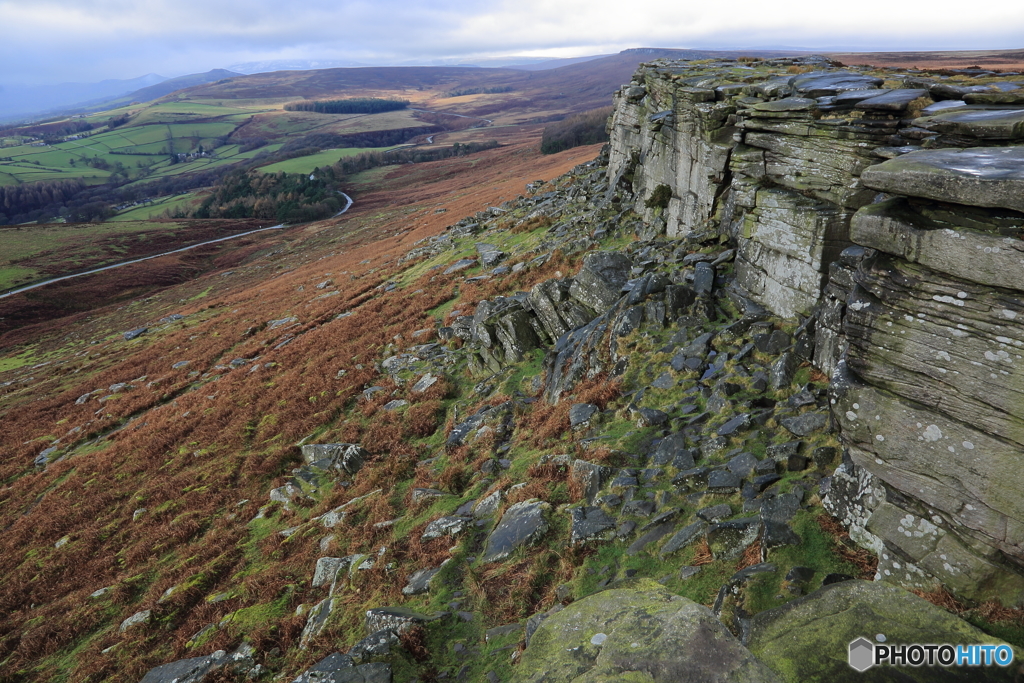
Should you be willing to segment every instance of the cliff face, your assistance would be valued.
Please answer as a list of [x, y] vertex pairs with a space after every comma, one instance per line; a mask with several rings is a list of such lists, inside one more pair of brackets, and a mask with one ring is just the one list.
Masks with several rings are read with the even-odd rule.
[[879, 554], [879, 578], [918, 588], [942, 584], [964, 598], [994, 597], [1018, 604], [1024, 599], [1024, 475], [1019, 465], [1024, 441], [1021, 362], [1024, 343], [1022, 286], [1024, 200], [1024, 133], [1024, 88], [984, 72], [925, 77], [919, 73], [841, 68], [815, 59], [760, 62], [660, 62], [644, 65], [616, 95], [608, 179], [636, 191], [637, 209], [653, 227], [673, 237], [711, 229], [736, 241], [736, 281], [750, 297], [782, 317], [799, 317], [814, 334], [814, 364], [832, 376], [832, 411], [847, 452], [824, 500], [828, 509], [847, 524], [854, 539]]

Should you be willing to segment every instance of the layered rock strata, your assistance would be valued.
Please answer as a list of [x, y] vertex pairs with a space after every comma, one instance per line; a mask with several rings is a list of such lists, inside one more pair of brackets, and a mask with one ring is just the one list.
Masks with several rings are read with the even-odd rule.
[[850, 528], [854, 539], [879, 553], [879, 578], [928, 589], [940, 583], [965, 598], [998, 597], [1008, 604], [1024, 604], [1024, 510], [1019, 462], [1024, 452], [1020, 366], [1024, 359], [1024, 284], [1024, 202], [1024, 82], [1007, 82], [988, 72], [934, 75], [913, 71], [837, 68], [820, 58], [753, 63], [660, 61], [644, 65], [616, 95], [609, 163], [609, 192], [636, 193], [636, 209], [656, 231], [672, 236], [712, 231], [736, 241], [736, 280], [752, 299], [780, 316], [805, 318], [815, 365], [833, 376], [833, 411], [848, 451], [824, 501]]

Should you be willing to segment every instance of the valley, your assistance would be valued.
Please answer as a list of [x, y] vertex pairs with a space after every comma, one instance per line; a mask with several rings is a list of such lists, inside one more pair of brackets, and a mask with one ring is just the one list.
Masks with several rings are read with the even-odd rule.
[[[1013, 668], [944, 669], [950, 680], [1014, 681], [1024, 652], [1024, 621], [1016, 354], [1024, 303], [1014, 274], [1024, 207], [1019, 202], [1024, 76], [961, 67], [948, 55], [880, 55], [875, 66], [843, 67], [821, 56], [640, 50], [543, 71], [455, 68], [336, 69], [251, 75], [195, 86], [147, 103], [41, 126], [89, 122], [88, 137], [33, 146], [47, 130], [4, 131], [0, 183], [74, 180], [114, 213], [103, 222], [31, 222], [0, 226], [0, 287], [7, 288], [275, 225], [279, 205], [250, 216], [279, 180], [289, 192], [352, 197], [348, 210], [46, 286], [0, 300], [0, 680], [150, 683], [270, 680], [396, 681], [861, 680], [846, 662], [849, 642], [881, 633], [890, 643], [984, 643], [1013, 653]], [[557, 119], [610, 106], [609, 141], [541, 154], [543, 131]], [[409, 108], [369, 115], [287, 111], [288, 102], [352, 97], [405, 99]], [[908, 680], [934, 681], [924, 667], [899, 669]]]

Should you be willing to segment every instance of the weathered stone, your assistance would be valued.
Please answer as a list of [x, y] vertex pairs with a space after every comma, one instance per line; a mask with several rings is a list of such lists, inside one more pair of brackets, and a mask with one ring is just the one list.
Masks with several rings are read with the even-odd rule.
[[857, 109], [886, 111], [884, 112], [900, 112], [906, 110], [911, 103], [920, 98], [927, 97], [929, 91], [922, 89], [895, 89], [881, 91], [881, 94], [860, 101], [853, 106]]
[[336, 599], [332, 597], [324, 600], [320, 602], [311, 609], [307, 617], [307, 621], [301, 634], [299, 647], [304, 650], [308, 648], [311, 640], [320, 634], [323, 630], [334, 609], [336, 603]]
[[507, 558], [516, 548], [534, 543], [546, 532], [549, 526], [544, 514], [552, 507], [547, 503], [536, 500], [530, 500], [513, 505], [506, 510], [501, 520], [487, 539], [483, 562], [495, 562]]
[[369, 457], [369, 453], [359, 445], [344, 443], [334, 444], [308, 444], [301, 447], [303, 458], [307, 464], [323, 469], [333, 469], [342, 470], [350, 475], [358, 472], [362, 467], [365, 461]]
[[687, 547], [705, 534], [709, 526], [703, 521], [697, 521], [677, 531], [660, 549], [659, 554], [663, 557], [670, 554]]
[[738, 491], [741, 484], [741, 480], [737, 475], [730, 471], [726, 470], [713, 470], [708, 477], [708, 491], [715, 493], [728, 493]]
[[589, 540], [602, 537], [605, 531], [612, 529], [616, 526], [616, 521], [598, 507], [588, 507], [573, 508], [569, 510], [571, 517], [571, 523], [570, 540], [573, 545], [584, 543]]
[[208, 674], [218, 671], [227, 665], [231, 661], [226, 652], [222, 650], [218, 650], [209, 655], [180, 660], [156, 667], [145, 674], [139, 683], [200, 683]]
[[351, 561], [351, 556], [342, 558], [324, 557], [318, 559], [312, 581], [313, 588], [333, 583], [340, 572], [347, 570], [348, 565]]
[[685, 447], [685, 435], [681, 432], [676, 432], [662, 439], [652, 455], [651, 464], [661, 466], [670, 464], [674, 467], [681, 469], [691, 469], [694, 465], [694, 459], [693, 452]]
[[652, 581], [643, 581], [634, 589], [608, 590], [582, 599], [541, 622], [529, 643], [513, 680], [522, 683], [571, 683], [642, 680], [654, 683], [689, 680], [711, 683], [775, 683], [780, 680], [735, 640], [708, 609], [689, 600], [669, 593]]
[[130, 341], [135, 339], [145, 334], [149, 331], [147, 327], [141, 327], [128, 331], [124, 332], [122, 336], [126, 341]]
[[365, 616], [365, 627], [367, 632], [372, 634], [388, 629], [400, 634], [418, 625], [433, 621], [435, 617], [428, 616], [407, 608], [398, 606], [382, 607], [368, 609]]
[[807, 412], [800, 415], [779, 420], [780, 424], [795, 436], [804, 437], [825, 427], [828, 422], [828, 417], [826, 414], [817, 412]]
[[755, 456], [748, 452], [743, 452], [730, 459], [727, 464], [728, 469], [739, 478], [744, 479], [750, 476], [758, 462]]
[[611, 468], [594, 464], [583, 460], [574, 460], [570, 472], [570, 479], [581, 489], [584, 500], [592, 506], [598, 493], [612, 472]]
[[575, 429], [589, 426], [591, 420], [599, 411], [598, 406], [587, 403], [574, 404], [570, 409], [569, 414], [570, 426]]
[[391, 664], [383, 663], [373, 663], [357, 665], [353, 659], [347, 655], [339, 653], [333, 653], [322, 660], [293, 680], [292, 683], [392, 683]]
[[[846, 581], [833, 584], [777, 608], [764, 611], [753, 617], [746, 642], [751, 652], [790, 682], [814, 680], [853, 683], [864, 680], [932, 682], [936, 680], [937, 667], [879, 667], [866, 674], [849, 667], [846, 655], [848, 644], [865, 635], [874, 642], [876, 634], [883, 634], [886, 644], [902, 645], [915, 643], [978, 644], [1000, 642], [955, 616], [904, 590], [882, 584], [859, 581]], [[1016, 673], [1002, 667], [938, 668], [948, 681], [1011, 681]]]
[[795, 76], [790, 79], [791, 86], [798, 92], [809, 98], [814, 98], [837, 94], [851, 90], [862, 90], [876, 88], [884, 83], [882, 79], [854, 72], [835, 71], [831, 72], [818, 71]]
[[760, 519], [752, 517], [732, 520], [711, 525], [706, 532], [713, 557], [717, 560], [721, 559], [730, 560], [739, 557], [747, 547], [757, 539], [761, 528]]
[[419, 570], [410, 575], [407, 581], [407, 585], [402, 589], [402, 593], [407, 596], [416, 595], [428, 592], [430, 588], [431, 582], [441, 569], [441, 567], [429, 568]]
[[421, 540], [430, 540], [444, 536], [455, 536], [460, 534], [467, 529], [472, 521], [472, 517], [463, 517], [447, 516], [436, 519], [429, 523], [421, 537]]
[[152, 610], [143, 610], [135, 613], [121, 622], [119, 628], [119, 632], [123, 633], [131, 628], [139, 625], [146, 624], [151, 620], [152, 614]]
[[471, 267], [477, 265], [477, 261], [474, 259], [460, 259], [449, 266], [444, 272], [445, 275], [451, 274]]
[[620, 299], [622, 287], [627, 282], [631, 265], [629, 259], [624, 254], [609, 252], [597, 252], [586, 255], [582, 268], [570, 287], [570, 296], [596, 312], [601, 312], [610, 308]]
[[[866, 186], [880, 191], [984, 207], [1006, 208], [1024, 212], [1024, 147], [977, 147], [962, 149], [939, 149], [914, 152], [889, 160], [865, 170], [861, 177]], [[1024, 137], [1024, 112], [1019, 112], [1015, 125], [1021, 129], [1020, 137]], [[979, 114], [983, 112], [967, 112], [963, 114]], [[952, 113], [944, 116], [958, 116]]]

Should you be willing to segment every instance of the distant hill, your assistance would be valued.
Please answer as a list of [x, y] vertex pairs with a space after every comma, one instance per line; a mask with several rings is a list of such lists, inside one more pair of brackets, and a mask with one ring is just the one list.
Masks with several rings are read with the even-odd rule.
[[91, 108], [93, 110], [107, 109], [112, 108], [133, 102], [148, 102], [186, 88], [217, 82], [227, 79], [243, 76], [243, 74], [223, 69], [214, 69], [208, 72], [183, 76], [166, 80], [156, 84], [136, 90], [114, 100], [109, 100]]
[[157, 85], [168, 80], [164, 77], [156, 74], [149, 74], [137, 78], [124, 80], [110, 79], [94, 83], [64, 83], [52, 85], [29, 86], [19, 85], [0, 85], [0, 120], [12, 120], [34, 116], [40, 116], [50, 112], [88, 105], [118, 97], [137, 90]]

